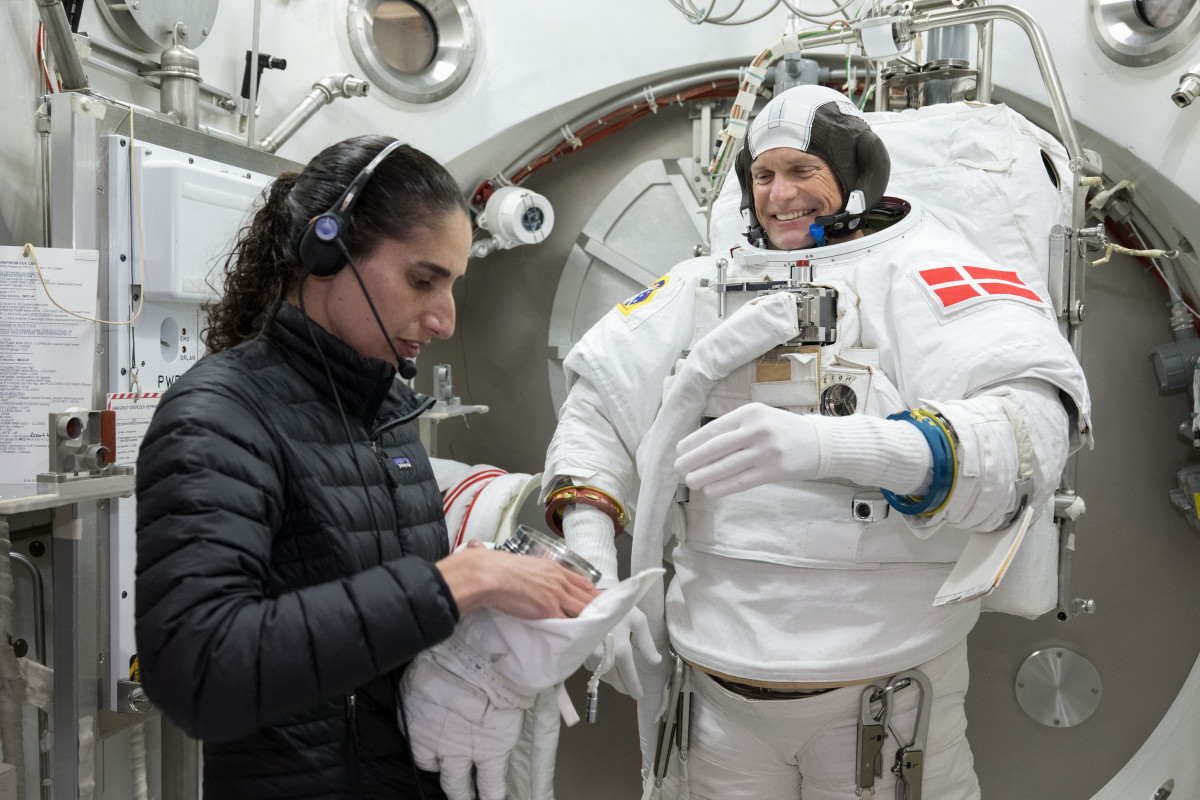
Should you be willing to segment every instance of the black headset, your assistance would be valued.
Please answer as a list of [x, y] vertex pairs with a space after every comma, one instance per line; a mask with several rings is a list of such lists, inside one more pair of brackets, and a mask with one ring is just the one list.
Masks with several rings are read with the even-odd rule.
[[324, 277], [336, 274], [346, 263], [346, 246], [341, 237], [349, 221], [351, 212], [358, 201], [363, 189], [369, 181], [374, 171], [387, 156], [402, 145], [402, 141], [396, 140], [386, 146], [358, 173], [335, 203], [326, 211], [309, 222], [300, 235], [296, 245], [296, 255], [304, 270], [311, 275]]

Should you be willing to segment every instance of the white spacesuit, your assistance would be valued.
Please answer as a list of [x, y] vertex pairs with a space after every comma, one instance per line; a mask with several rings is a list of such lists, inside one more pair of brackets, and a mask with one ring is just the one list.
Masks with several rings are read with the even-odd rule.
[[[637, 680], [626, 670], [621, 680], [639, 703], [644, 773], [653, 792], [657, 712], [669, 705], [667, 646], [681, 657], [694, 699], [685, 702], [687, 759], [673, 759], [665, 784], [667, 796], [720, 797], [842, 797], [861, 784], [856, 741], [861, 708], [897, 674], [920, 666], [933, 690], [898, 692], [889, 711], [896, 732], [916, 729], [919, 700], [927, 700], [924, 795], [953, 800], [978, 797], [962, 712], [967, 677], [964, 639], [980, 613], [978, 600], [936, 607], [931, 603], [972, 532], [1004, 530], [1028, 507], [1045, 509], [1069, 452], [1089, 439], [1089, 400], [1081, 368], [1058, 329], [1044, 291], [924, 215], [919, 202], [881, 197], [889, 175], [886, 151], [845, 97], [819, 87], [797, 87], [771, 100], [752, 125], [739, 173], [744, 185], [764, 179], [749, 170], [765, 154], [812, 153], [836, 173], [840, 208], [806, 198], [758, 226], [763, 245], [684, 262], [643, 292], [612, 309], [576, 346], [565, 361], [570, 391], [547, 457], [543, 492], [571, 547], [612, 578], [617, 573], [612, 521], [635, 506], [633, 570], [656, 565], [672, 535], [675, 575], [668, 589], [648, 592], [625, 625], [634, 634], [648, 626], [658, 651], [636, 653]], [[774, 236], [816, 216], [813, 233], [835, 243], [781, 252], [771, 248]], [[892, 747], [873, 788], [889, 790]], [[752, 230], [765, 210], [745, 191]]]

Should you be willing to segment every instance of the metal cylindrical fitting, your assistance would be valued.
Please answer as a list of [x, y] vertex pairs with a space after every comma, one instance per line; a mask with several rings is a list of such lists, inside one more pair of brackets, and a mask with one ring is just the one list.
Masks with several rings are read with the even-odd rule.
[[1180, 77], [1179, 85], [1172, 95], [1172, 100], [1178, 107], [1183, 108], [1190, 105], [1200, 93], [1200, 64], [1196, 64], [1186, 73]]
[[199, 59], [193, 51], [179, 44], [175, 44], [163, 51], [160, 60], [160, 70], [155, 73], [161, 79], [160, 98], [160, 111], [173, 115], [181, 126], [197, 129], [199, 122], [199, 89], [201, 78], [199, 67]]

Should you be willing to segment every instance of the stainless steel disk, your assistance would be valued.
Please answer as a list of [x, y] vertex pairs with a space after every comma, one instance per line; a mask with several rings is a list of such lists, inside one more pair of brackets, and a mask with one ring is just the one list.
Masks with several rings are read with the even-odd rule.
[[1022, 709], [1034, 720], [1049, 727], [1069, 727], [1079, 724], [1089, 718], [1099, 705], [1101, 697], [1101, 681], [1098, 672], [1089, 660], [1075, 651], [1060, 647], [1053, 647], [1034, 652], [1024, 661], [1017, 674], [1015, 688], [1017, 699]]

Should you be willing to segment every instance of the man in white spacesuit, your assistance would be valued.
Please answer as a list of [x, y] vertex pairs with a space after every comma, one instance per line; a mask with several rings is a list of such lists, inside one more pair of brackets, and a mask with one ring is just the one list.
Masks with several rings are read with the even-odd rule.
[[902, 789], [910, 797], [962, 800], [979, 797], [962, 709], [968, 681], [965, 638], [979, 615], [979, 600], [933, 605], [970, 533], [999, 531], [1028, 522], [1027, 509], [1045, 509], [1069, 453], [1089, 439], [1089, 398], [1081, 369], [1038, 288], [924, 215], [918, 201], [884, 196], [891, 164], [884, 146], [852, 104], [833, 90], [805, 85], [780, 94], [753, 120], [738, 165], [749, 244], [684, 263], [598, 321], [564, 361], [571, 389], [548, 452], [543, 491], [551, 524], [560, 524], [568, 544], [615, 582], [617, 567], [614, 539], [635, 507], [633, 569], [656, 565], [672, 535], [675, 575], [668, 588], [650, 591], [617, 631], [617, 684], [642, 701], [638, 707], [648, 797], [831, 799]]

